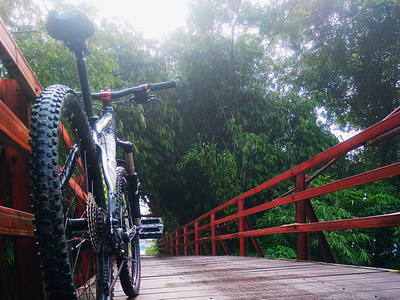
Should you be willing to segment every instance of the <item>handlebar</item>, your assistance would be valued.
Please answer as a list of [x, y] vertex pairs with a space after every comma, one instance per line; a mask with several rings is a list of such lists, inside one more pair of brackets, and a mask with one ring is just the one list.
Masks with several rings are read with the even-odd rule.
[[[109, 93], [110, 94], [112, 99], [114, 99], [121, 98], [125, 96], [132, 95], [132, 94], [136, 97], [140, 99], [141, 97], [146, 96], [150, 91], [154, 91], [167, 89], [176, 87], [176, 82], [174, 81], [168, 81], [166, 82], [155, 83], [149, 84], [145, 84], [134, 87], [129, 88], [122, 90]], [[102, 93], [91, 93], [92, 99], [97, 100], [102, 100]]]

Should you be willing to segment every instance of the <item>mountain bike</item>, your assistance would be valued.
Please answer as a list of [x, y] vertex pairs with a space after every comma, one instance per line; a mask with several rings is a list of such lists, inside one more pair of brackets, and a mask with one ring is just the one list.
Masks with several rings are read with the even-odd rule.
[[[147, 103], [158, 99], [149, 92], [176, 87], [174, 81], [140, 85], [119, 91], [102, 91], [98, 93], [91, 93], [89, 83], [86, 59], [88, 52], [86, 40], [94, 35], [94, 25], [88, 16], [80, 10], [64, 15], [52, 10], [47, 17], [47, 29], [50, 36], [65, 43], [76, 57], [81, 88], [81, 92], [76, 92], [70, 88], [60, 85], [54, 85], [45, 89], [38, 98], [34, 106], [31, 119], [31, 146], [30, 157], [34, 219], [38, 244], [38, 251], [42, 264], [44, 282], [50, 299], [112, 299], [114, 287], [119, 277], [124, 293], [131, 298], [139, 294], [141, 276], [139, 238], [158, 238], [162, 236], [163, 226], [160, 218], [141, 219], [140, 206], [141, 189], [134, 163], [132, 142], [120, 140], [117, 135], [117, 129], [113, 105], [125, 103]], [[124, 154], [124, 159], [115, 158], [119, 147]], [[100, 103], [99, 113], [95, 114], [96, 100]], [[118, 97], [123, 99], [118, 102], [114, 102]]]

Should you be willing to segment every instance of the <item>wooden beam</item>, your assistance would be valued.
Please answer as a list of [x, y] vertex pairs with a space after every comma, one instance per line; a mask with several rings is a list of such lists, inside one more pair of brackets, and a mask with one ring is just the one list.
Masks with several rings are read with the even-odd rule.
[[[290, 233], [309, 232], [322, 231], [343, 230], [350, 229], [373, 228], [400, 226], [400, 212], [385, 215], [373, 216], [360, 218], [321, 222], [298, 224], [298, 223], [283, 225], [278, 227], [274, 227], [249, 231], [235, 233], [218, 236], [212, 239], [218, 240], [231, 239], [245, 237], [258, 236], [276, 234]], [[213, 240], [210, 238], [203, 238], [202, 241], [208, 241]]]
[[0, 234], [17, 236], [34, 237], [34, 231], [35, 227], [32, 222], [33, 218], [33, 214], [1, 206], [0, 207]]
[[[337, 191], [384, 179], [396, 176], [400, 176], [400, 163], [396, 163], [391, 165], [346, 178], [314, 188], [304, 191], [296, 193], [292, 195], [277, 199], [248, 209], [217, 220], [216, 219], [215, 224], [225, 223], [243, 216], [247, 216], [270, 209], [276, 207], [323, 195]], [[209, 223], [199, 228], [203, 230], [209, 226]]]
[[36, 78], [27, 62], [18, 47], [6, 28], [2, 21], [0, 19], [0, 59], [3, 63], [7, 70], [11, 78], [16, 79], [17, 81], [28, 97], [31, 102], [35, 101], [38, 96], [42, 91], [42, 87]]
[[14, 114], [1, 100], [0, 103], [0, 139], [4, 141], [7, 144], [13, 147], [18, 150], [23, 154], [27, 155], [30, 149], [29, 140], [29, 130]]

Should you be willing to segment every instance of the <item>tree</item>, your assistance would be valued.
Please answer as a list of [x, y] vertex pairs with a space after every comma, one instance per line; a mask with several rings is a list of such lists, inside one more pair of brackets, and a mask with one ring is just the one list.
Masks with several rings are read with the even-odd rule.
[[357, 128], [366, 128], [381, 120], [395, 109], [400, 104], [398, 92], [395, 88], [395, 84], [399, 77], [398, 65], [400, 57], [400, 20], [400, 6], [398, 2], [389, 0], [383, 1], [370, 0], [362, 1], [334, 0], [336, 1], [298, 1], [289, 30], [296, 24], [300, 30], [292, 31], [286, 30], [287, 41], [286, 45], [295, 52], [293, 56], [301, 62], [296, 68], [292, 68], [293, 82], [315, 97], [321, 105], [329, 109], [329, 117], [343, 126], [350, 125]]

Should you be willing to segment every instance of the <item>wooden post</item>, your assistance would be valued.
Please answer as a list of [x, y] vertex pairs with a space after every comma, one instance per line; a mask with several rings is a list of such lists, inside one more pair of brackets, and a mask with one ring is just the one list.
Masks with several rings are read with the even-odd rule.
[[[325, 260], [327, 262], [332, 263], [336, 263], [336, 261], [333, 253], [330, 247], [325, 235], [323, 231], [316, 231], [315, 234], [318, 240], [318, 242], [324, 254]], [[305, 201], [306, 205], [306, 209], [308, 218], [310, 222], [319, 222], [318, 218], [312, 205], [310, 199], [306, 199]]]
[[[297, 233], [297, 260], [308, 260], [308, 233]], [[306, 204], [304, 200], [295, 203], [296, 219], [296, 223], [306, 223]], [[296, 176], [295, 183], [295, 192], [300, 192], [306, 190], [305, 173], [301, 173]]]
[[173, 255], [173, 235], [171, 232], [170, 237], [170, 253], [172, 257]]
[[[246, 256], [246, 239], [242, 237], [242, 238], [239, 239], [240, 247], [240, 256]], [[239, 233], [244, 232], [245, 230], [245, 228], [244, 217], [239, 217]], [[238, 202], [238, 213], [244, 211], [244, 201], [243, 199]]]
[[[15, 244], [16, 262], [18, 270], [19, 291], [21, 299], [42, 299], [43, 295], [42, 280], [39, 261], [35, 244], [35, 240], [31, 238], [15, 238]], [[12, 147], [6, 145], [6, 159], [8, 166], [9, 179], [11, 184], [11, 190], [12, 208], [26, 212], [31, 212], [31, 207], [29, 181], [29, 167], [27, 155], [18, 151]], [[29, 102], [25, 94], [19, 86], [16, 80], [1, 80], [0, 91], [2, 99], [7, 106], [24, 125], [29, 127], [29, 110], [28, 112]]]
[[211, 215], [211, 229], [212, 247], [212, 255], [215, 256], [217, 255], [216, 242], [216, 240], [212, 239], [216, 237], [216, 227], [214, 223], [215, 223], [215, 213], [214, 213], [212, 214]]
[[199, 225], [198, 222], [195, 222], [195, 255], [199, 255], [199, 234], [198, 229]]
[[180, 255], [179, 254], [179, 232], [180, 231], [176, 230], [175, 235], [175, 240], [176, 252], [176, 256]]
[[187, 249], [187, 227], [184, 227], [183, 230], [184, 236], [183, 241], [184, 239], [184, 255], [186, 256], [188, 254], [187, 251], [188, 247]]

